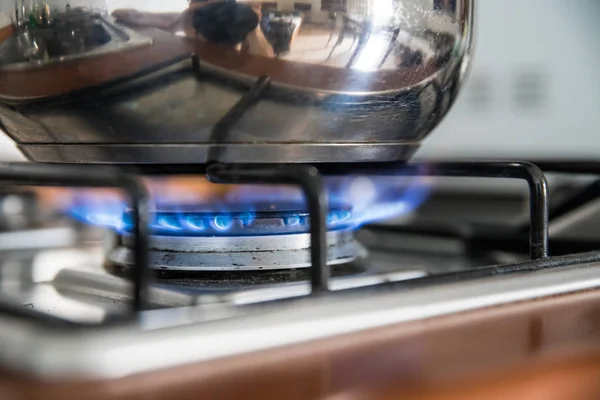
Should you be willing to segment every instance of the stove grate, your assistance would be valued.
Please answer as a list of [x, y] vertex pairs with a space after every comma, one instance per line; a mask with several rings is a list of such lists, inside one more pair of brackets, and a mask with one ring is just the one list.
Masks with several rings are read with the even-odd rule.
[[[132, 306], [133, 314], [145, 309], [149, 274], [147, 265], [148, 243], [148, 198], [140, 177], [117, 169], [102, 166], [15, 164], [0, 165], [0, 179], [7, 183], [25, 185], [92, 187], [118, 187], [125, 191], [132, 200], [133, 220], [135, 228], [135, 237], [134, 300]], [[322, 294], [328, 290], [330, 271], [327, 265], [326, 220], [328, 208], [322, 177], [317, 167], [308, 165], [256, 165], [212, 164], [207, 169], [207, 178], [216, 183], [245, 183], [296, 184], [301, 187], [307, 199], [310, 222], [311, 256], [310, 280], [313, 294]], [[529, 184], [531, 196], [530, 207], [530, 255], [533, 261], [528, 264], [503, 267], [507, 272], [513, 268], [523, 269], [544, 267], [544, 262], [536, 261], [546, 258], [548, 253], [548, 199], [546, 179], [541, 170], [532, 164], [521, 162], [442, 162], [429, 165], [417, 164], [403, 164], [401, 168], [381, 169], [376, 163], [361, 171], [364, 175], [419, 174], [430, 176], [451, 176], [505, 178], [525, 179]], [[565, 262], [578, 261], [578, 256], [570, 256]], [[475, 275], [485, 273], [486, 269], [480, 269]], [[561, 262], [552, 258], [551, 263]], [[26, 315], [37, 315], [28, 311]]]
[[[495, 161], [415, 163], [382, 163], [326, 164], [313, 165], [295, 164], [259, 165], [225, 164], [220, 162], [221, 156], [219, 143], [226, 138], [230, 130], [268, 89], [270, 80], [267, 76], [257, 80], [215, 127], [211, 135], [214, 145], [209, 152], [208, 164], [176, 166], [177, 173], [206, 173], [208, 179], [216, 183], [294, 184], [300, 186], [307, 200], [310, 221], [311, 255], [310, 281], [312, 295], [321, 295], [328, 292], [330, 271], [327, 265], [326, 219], [328, 207], [322, 173], [336, 175], [351, 173], [355, 174], [388, 176], [393, 175], [507, 178], [527, 180], [530, 194], [529, 251], [531, 260], [521, 263], [488, 267], [415, 279], [399, 283], [383, 283], [379, 286], [394, 289], [514, 272], [600, 261], [600, 251], [548, 258], [548, 186], [544, 173], [535, 165], [527, 162]], [[140, 177], [123, 170], [101, 166], [18, 164], [0, 164], [0, 181], [18, 185], [69, 186], [80, 187], [117, 187], [127, 193], [132, 204], [135, 240], [134, 253], [135, 265], [133, 277], [134, 292], [131, 317], [136, 318], [139, 312], [148, 307], [147, 296], [150, 272], [147, 264], [148, 250], [148, 197]], [[65, 325], [62, 321], [25, 307], [16, 307], [12, 303], [0, 300], [0, 312], [33, 320], [46, 325], [58, 324], [61, 328]], [[200, 61], [194, 56], [192, 60], [196, 76], [200, 74]], [[159, 173], [165, 173], [171, 170], [160, 165]], [[341, 292], [353, 290], [359, 291], [365, 288], [353, 288]], [[600, 174], [600, 169], [593, 169], [593, 173]]]

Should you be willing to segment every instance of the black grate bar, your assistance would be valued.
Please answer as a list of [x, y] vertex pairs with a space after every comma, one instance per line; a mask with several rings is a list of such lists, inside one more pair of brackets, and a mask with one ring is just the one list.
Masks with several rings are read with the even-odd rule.
[[600, 175], [600, 162], [592, 160], [584, 161], [580, 161], [534, 160], [533, 162], [542, 170], [548, 173], [555, 173], [578, 174], [589, 175], [591, 174]]
[[546, 178], [542, 171], [533, 164], [525, 162], [444, 162], [433, 164], [433, 168], [429, 169], [423, 168], [425, 175], [429, 170], [429, 175], [439, 176], [477, 177], [500, 178], [512, 178], [525, 180], [528, 184], [530, 196], [530, 259], [537, 259], [548, 257], [548, 186]]
[[134, 313], [145, 309], [147, 302], [149, 271], [147, 267], [148, 247], [148, 195], [144, 186], [139, 179], [131, 175], [122, 173], [112, 168], [83, 165], [58, 165], [19, 163], [12, 164], [0, 164], [0, 181], [8, 184], [69, 187], [113, 187], [122, 189], [130, 198], [135, 227], [135, 240], [134, 259], [136, 266], [134, 274], [134, 291], [132, 308]]
[[328, 204], [323, 180], [316, 167], [303, 165], [273, 165], [263, 166], [259, 165], [213, 164], [207, 168], [207, 178], [211, 181], [217, 183], [232, 183], [295, 184], [300, 186], [306, 197], [310, 220], [311, 266], [310, 273], [312, 294], [318, 294], [328, 291], [329, 285], [329, 273], [327, 262], [326, 216], [328, 211]]
[[[525, 180], [528, 184], [530, 195], [530, 255], [531, 259], [543, 258], [548, 256], [548, 186], [546, 178], [542, 170], [533, 164], [526, 162], [493, 161], [489, 162], [481, 161], [467, 161], [463, 162], [395, 163], [378, 164], [374, 163], [361, 164], [352, 170], [353, 174], [388, 176], [394, 175], [401, 176], [441, 176], [464, 177], [511, 178]], [[347, 173], [339, 165], [333, 168], [329, 168], [327, 172], [336, 175]]]
[[271, 78], [267, 76], [261, 76], [240, 99], [215, 125], [212, 130], [210, 136], [210, 143], [213, 145], [209, 148], [208, 155], [208, 164], [219, 162], [222, 158], [222, 154], [223, 148], [219, 146], [220, 143], [227, 142], [228, 137], [231, 129], [242, 117], [259, 99], [270, 84]]
[[[564, 215], [596, 200], [600, 197], [600, 180], [596, 180], [567, 198], [564, 201], [550, 209], [549, 218], [551, 220], [558, 218]], [[588, 175], [596, 175], [600, 176], [600, 162], [589, 161], [575, 162], [549, 162], [540, 161], [538, 165], [544, 172], [562, 173]]]

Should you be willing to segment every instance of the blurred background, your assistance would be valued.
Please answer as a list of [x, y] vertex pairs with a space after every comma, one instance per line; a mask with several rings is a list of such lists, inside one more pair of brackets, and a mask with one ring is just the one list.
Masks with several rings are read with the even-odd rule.
[[598, 154], [600, 117], [598, 106], [600, 102], [600, 48], [598, 41], [600, 30], [597, 17], [600, 12], [600, 2], [593, 0], [570, 2], [555, 0], [505, 1], [477, 1], [476, 47], [471, 73], [464, 90], [448, 116], [426, 141], [419, 155], [430, 157], [451, 156], [538, 159], [545, 158], [562, 159], [596, 158]]

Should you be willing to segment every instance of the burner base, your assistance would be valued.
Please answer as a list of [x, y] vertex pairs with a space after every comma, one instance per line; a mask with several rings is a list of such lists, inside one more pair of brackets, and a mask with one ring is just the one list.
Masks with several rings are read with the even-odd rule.
[[[150, 251], [148, 257], [148, 264], [152, 269], [174, 271], [248, 271], [294, 269], [310, 267], [310, 234], [301, 234], [261, 236], [203, 237], [150, 236]], [[328, 251], [328, 265], [336, 265], [349, 263], [366, 256], [366, 250], [356, 241], [351, 231], [332, 231], [327, 233]], [[113, 250], [109, 255], [109, 261], [118, 266], [130, 267], [134, 265], [131, 236], [127, 235], [122, 238], [123, 245]]]
[[[258, 271], [188, 271], [154, 270], [153, 282], [166, 288], [188, 292], [198, 292], [202, 294], [217, 293], [236, 291], [254, 290], [260, 287], [270, 287], [274, 285], [290, 284], [310, 281], [309, 268], [299, 269], [268, 270]], [[365, 273], [365, 264], [361, 261], [344, 264], [330, 266], [330, 274], [332, 278], [338, 278], [355, 277]], [[107, 268], [111, 274], [128, 279], [131, 274], [131, 267], [125, 267], [113, 265]], [[280, 288], [285, 292], [287, 288]]]

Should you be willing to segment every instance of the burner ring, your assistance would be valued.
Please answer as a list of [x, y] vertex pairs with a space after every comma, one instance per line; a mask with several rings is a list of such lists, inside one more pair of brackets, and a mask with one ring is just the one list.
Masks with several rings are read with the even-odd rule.
[[[239, 271], [292, 269], [310, 267], [310, 233], [283, 235], [214, 237], [187, 237], [151, 236], [148, 263], [151, 269], [179, 271]], [[348, 263], [366, 256], [366, 250], [356, 241], [351, 231], [331, 231], [327, 233], [328, 249], [327, 264], [334, 265]], [[134, 255], [132, 249], [132, 235], [123, 235], [122, 240], [123, 245], [109, 253], [109, 261], [117, 265], [129, 267], [134, 265]]]
[[[150, 235], [149, 240], [149, 250], [154, 251], [208, 253], [229, 253], [298, 250], [309, 249], [311, 245], [310, 238], [310, 233], [298, 233], [300, 234], [253, 236], [224, 236], [206, 237], [192, 236], [188, 237], [178, 236], [160, 236]], [[328, 247], [333, 247], [354, 241], [352, 231], [331, 231], [327, 233]], [[135, 244], [133, 235], [127, 234], [122, 236], [122, 243], [125, 247], [132, 248]]]

